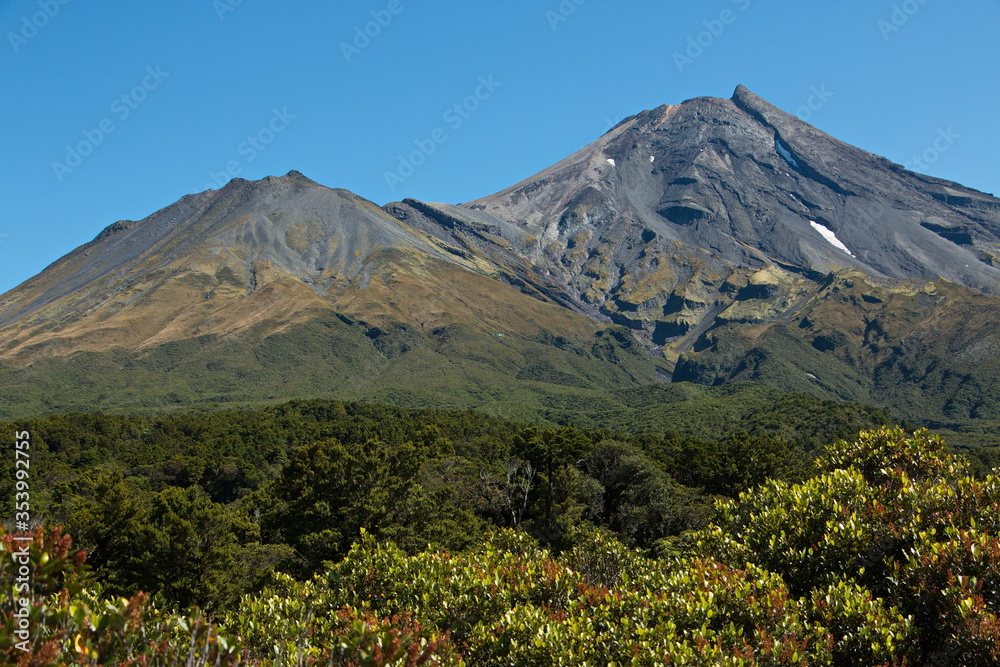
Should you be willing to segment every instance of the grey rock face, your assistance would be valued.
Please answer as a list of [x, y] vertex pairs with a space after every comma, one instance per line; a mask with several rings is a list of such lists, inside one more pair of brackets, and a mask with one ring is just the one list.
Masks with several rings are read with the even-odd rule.
[[[573, 307], [593, 316], [629, 325], [656, 347], [667, 343], [680, 352], [693, 342], [682, 337], [721, 321], [763, 322], [790, 309], [810, 281], [815, 287], [825, 275], [853, 268], [879, 279], [943, 279], [990, 293], [1000, 292], [1000, 199], [951, 182], [921, 175], [840, 141], [780, 110], [740, 85], [731, 99], [699, 98], [646, 111], [625, 120], [591, 144], [549, 168], [499, 193], [458, 206], [409, 202], [386, 208], [395, 215], [405, 209], [412, 223], [433, 234], [493, 255], [556, 288]], [[758, 301], [760, 307], [729, 308], [739, 301]], [[495, 243], [476, 231], [489, 230]]]
[[[640, 113], [566, 160], [509, 189], [466, 205], [514, 223], [551, 243], [593, 228], [640, 246], [642, 232], [691, 247], [703, 248], [729, 263], [754, 265], [771, 260], [824, 273], [852, 265], [872, 274], [901, 278], [945, 279], [992, 292], [1000, 287], [1000, 271], [993, 264], [1000, 253], [1000, 200], [953, 183], [909, 172], [893, 163], [839, 141], [771, 105], [741, 86], [730, 100], [701, 98]], [[825, 240], [810, 221], [829, 229], [856, 257], [852, 257]]]
[[121, 221], [110, 226], [89, 243], [73, 251], [24, 284], [6, 294], [0, 304], [0, 327], [11, 324], [67, 297], [79, 303], [79, 308], [60, 309], [61, 319], [78, 317], [110, 298], [143, 284], [156, 284], [169, 275], [203, 266], [223, 269], [238, 287], [252, 291], [258, 269], [271, 266], [308, 283], [319, 295], [354, 278], [364, 271], [366, 258], [376, 250], [400, 246], [443, 258], [441, 251], [411, 233], [373, 203], [345, 190], [323, 187], [294, 170], [283, 177], [268, 177], [259, 181], [235, 179], [221, 189], [187, 196], [141, 221]]

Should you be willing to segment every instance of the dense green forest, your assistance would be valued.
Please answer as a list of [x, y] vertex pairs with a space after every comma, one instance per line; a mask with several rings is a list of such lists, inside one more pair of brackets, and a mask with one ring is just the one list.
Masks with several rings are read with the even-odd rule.
[[[722, 419], [710, 403], [679, 413], [674, 429], [601, 429], [513, 422], [468, 411], [408, 410], [358, 403], [303, 401], [249, 410], [145, 416], [73, 414], [0, 424], [5, 433], [30, 432], [32, 519], [66, 532], [38, 528], [32, 554], [35, 588], [30, 653], [16, 649], [14, 598], [7, 587], [0, 607], [6, 627], [0, 653], [14, 664], [211, 664], [466, 665], [703, 664], [993, 664], [1000, 658], [998, 505], [1000, 490], [989, 451], [972, 458], [952, 454], [933, 436], [884, 427], [889, 418], [877, 410], [786, 393], [750, 404], [737, 419]], [[5, 511], [14, 507], [13, 461], [6, 461], [0, 495]], [[14, 564], [4, 557], [2, 581], [12, 581]], [[7, 532], [5, 550], [17, 548]]]

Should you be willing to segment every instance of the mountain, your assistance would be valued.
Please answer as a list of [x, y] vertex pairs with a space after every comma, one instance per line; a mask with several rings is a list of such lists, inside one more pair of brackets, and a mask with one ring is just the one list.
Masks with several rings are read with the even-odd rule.
[[[5, 337], [4, 354], [12, 357], [106, 349], [110, 341], [132, 350], [146, 350], [166, 342], [198, 336], [235, 336], [261, 326], [270, 333], [309, 318], [318, 310], [378, 317], [391, 313], [427, 328], [450, 323], [454, 312], [481, 328], [496, 329], [498, 314], [481, 301], [457, 302], [466, 299], [451, 289], [450, 278], [457, 265], [472, 270], [469, 280], [484, 268], [475, 259], [457, 256], [436, 239], [398, 223], [374, 204], [348, 192], [322, 187], [294, 171], [286, 176], [254, 182], [235, 180], [223, 189], [190, 196], [140, 222], [121, 221], [105, 229], [95, 240], [71, 253], [2, 298], [0, 326], [19, 324], [18, 336]], [[432, 292], [440, 310], [423, 312], [423, 301], [411, 292]], [[515, 321], [526, 331], [535, 332], [526, 313]], [[463, 287], [493, 291], [493, 284], [476, 284]], [[556, 326], [572, 328], [572, 324], [559, 320]], [[529, 300], [526, 307], [545, 309]], [[559, 319], [562, 312], [544, 316]]]
[[739, 87], [731, 99], [700, 98], [639, 113], [552, 167], [494, 195], [458, 206], [409, 200], [380, 207], [347, 191], [324, 187], [295, 172], [254, 182], [235, 178], [226, 187], [189, 196], [141, 221], [120, 221], [0, 299], [0, 396], [5, 416], [72, 409], [133, 409], [315, 397], [376, 400], [408, 406], [472, 407], [514, 417], [581, 419], [649, 403], [656, 381], [742, 386], [744, 379], [782, 390], [888, 407], [899, 417], [954, 426], [1000, 418], [1000, 342], [994, 330], [1000, 290], [1000, 200], [955, 183], [924, 176], [834, 139]]
[[460, 244], [512, 266], [525, 262], [545, 281], [559, 286], [552, 298], [595, 319], [627, 326], [650, 354], [664, 359], [674, 379], [717, 385], [742, 378], [825, 396], [885, 405], [913, 420], [998, 417], [996, 352], [1000, 346], [994, 327], [1000, 278], [1000, 199], [951, 182], [922, 175], [839, 141], [775, 107], [741, 86], [731, 99], [699, 98], [647, 111], [627, 119], [589, 145], [546, 170], [496, 194], [457, 207], [409, 200], [386, 207], [394, 216], [449, 243]]
[[141, 221], [120, 221], [0, 299], [0, 404], [8, 416], [65, 410], [162, 408], [177, 405], [254, 402], [300, 396], [375, 400], [416, 406], [475, 407], [511, 415], [534, 415], [536, 409], [599, 402], [607, 388], [653, 383], [656, 365], [623, 333], [540, 297], [532, 297], [495, 279], [505, 269], [397, 221], [373, 203], [343, 190], [329, 189], [295, 172], [254, 182], [236, 179], [220, 190], [191, 195]]

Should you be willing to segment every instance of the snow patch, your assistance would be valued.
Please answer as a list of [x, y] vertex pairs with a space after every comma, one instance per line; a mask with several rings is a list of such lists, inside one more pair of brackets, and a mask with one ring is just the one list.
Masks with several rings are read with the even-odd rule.
[[792, 167], [797, 169], [799, 166], [797, 162], [794, 158], [791, 153], [781, 142], [776, 140], [776, 148], [778, 152], [785, 161]]
[[607, 158], [607, 162], [613, 167], [616, 166], [616, 163], [614, 159], [612, 158]]
[[833, 231], [821, 224], [810, 220], [810, 225], [827, 241], [832, 245], [853, 257], [855, 256], [842, 241], [841, 242]]

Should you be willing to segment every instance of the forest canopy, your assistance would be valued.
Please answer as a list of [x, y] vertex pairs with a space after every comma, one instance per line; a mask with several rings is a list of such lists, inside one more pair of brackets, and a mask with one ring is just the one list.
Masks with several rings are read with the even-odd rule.
[[[994, 664], [1000, 657], [998, 508], [1000, 480], [977, 462], [955, 454], [933, 435], [870, 423], [830, 406], [796, 437], [764, 427], [709, 438], [675, 432], [631, 433], [514, 423], [469, 412], [407, 411], [362, 404], [302, 402], [258, 410], [151, 417], [72, 415], [21, 421], [17, 429], [32, 431], [35, 504], [47, 527], [34, 530], [30, 652], [16, 648], [16, 601], [8, 585], [0, 604], [5, 630], [0, 653], [13, 664], [336, 664], [340, 665], [829, 664]], [[853, 437], [823, 440], [823, 428], [857, 428]], [[14, 561], [5, 555], [1, 580], [12, 581]], [[14, 552], [13, 534], [4, 533], [4, 550]]]

